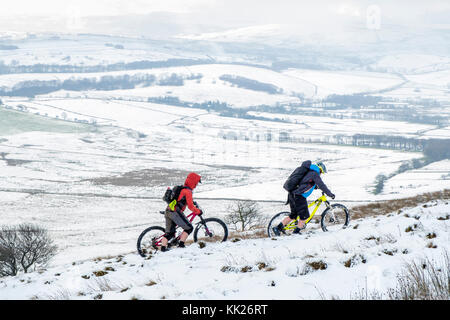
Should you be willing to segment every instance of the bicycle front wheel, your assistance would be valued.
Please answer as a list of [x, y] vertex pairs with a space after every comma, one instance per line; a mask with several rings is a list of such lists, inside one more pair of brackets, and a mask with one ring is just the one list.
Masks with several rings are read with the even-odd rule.
[[329, 231], [336, 231], [341, 229], [345, 229], [348, 226], [350, 218], [348, 209], [344, 205], [340, 204], [333, 204], [322, 213], [321, 222], [321, 227], [324, 232]]
[[203, 223], [199, 223], [194, 231], [193, 237], [195, 242], [199, 241], [208, 242], [223, 242], [227, 240], [228, 234], [228, 229], [225, 223], [221, 220], [217, 218], [206, 218]]
[[147, 257], [152, 251], [152, 250], [156, 250], [162, 237], [165, 233], [165, 229], [161, 227], [157, 226], [153, 226], [146, 229], [139, 235], [137, 243], [137, 248], [139, 255], [143, 257]]

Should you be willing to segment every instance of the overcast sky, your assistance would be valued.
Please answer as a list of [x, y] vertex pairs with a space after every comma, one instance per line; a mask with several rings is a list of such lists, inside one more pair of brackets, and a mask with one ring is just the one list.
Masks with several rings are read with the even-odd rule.
[[[40, 0], [1, 0], [0, 19], [0, 31], [18, 31], [35, 32], [54, 31], [71, 32], [99, 32], [99, 20], [103, 27], [102, 32], [107, 32], [108, 28], [118, 33], [139, 35], [141, 27], [144, 34], [146, 24], [153, 25], [158, 24], [169, 29], [171, 24], [176, 25], [172, 32], [181, 32], [184, 28], [189, 32], [196, 31], [233, 28], [263, 24], [307, 24], [315, 28], [350, 22], [364, 23], [367, 13], [367, 8], [374, 5], [380, 8], [383, 23], [398, 24], [408, 26], [429, 26], [448, 23], [450, 19], [450, 1], [444, 0], [350, 0], [346, 1], [334, 0], [183, 0]], [[134, 16], [142, 17], [134, 21], [129, 19], [119, 20], [119, 17]]]

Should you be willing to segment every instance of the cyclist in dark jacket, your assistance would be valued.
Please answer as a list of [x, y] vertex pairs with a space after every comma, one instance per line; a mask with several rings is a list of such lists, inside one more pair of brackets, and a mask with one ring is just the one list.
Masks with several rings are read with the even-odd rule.
[[177, 200], [177, 204], [174, 211], [167, 207], [165, 212], [166, 226], [164, 235], [161, 242], [161, 251], [166, 251], [168, 242], [171, 239], [175, 236], [175, 229], [178, 224], [184, 230], [180, 237], [177, 247], [185, 247], [184, 242], [193, 230], [193, 226], [192, 225], [183, 213], [187, 206], [194, 214], [201, 215], [202, 211], [198, 208], [196, 206], [193, 200], [193, 191], [200, 182], [201, 184], [201, 176], [193, 172], [187, 175], [185, 182], [184, 187], [181, 191]]
[[279, 225], [273, 228], [274, 235], [280, 235], [280, 232], [284, 232], [284, 226], [286, 225], [299, 216], [298, 225], [293, 233], [300, 233], [300, 230], [305, 228], [305, 222], [310, 216], [308, 208], [307, 198], [317, 187], [334, 200], [335, 195], [331, 192], [321, 179], [320, 175], [327, 172], [326, 166], [321, 162], [313, 164], [308, 160], [301, 164], [309, 168], [309, 170], [301, 180], [298, 185], [288, 196], [288, 201], [290, 205], [291, 213], [288, 217], [285, 217]]

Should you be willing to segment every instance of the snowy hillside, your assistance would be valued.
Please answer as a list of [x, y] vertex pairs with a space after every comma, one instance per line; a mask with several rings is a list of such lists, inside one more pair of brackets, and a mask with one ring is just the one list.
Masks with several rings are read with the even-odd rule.
[[383, 298], [387, 298], [386, 290], [396, 287], [398, 274], [404, 270], [406, 262], [426, 263], [425, 259], [441, 266], [449, 249], [450, 205], [447, 200], [440, 200], [377, 216], [351, 220], [349, 227], [332, 233], [325, 233], [312, 224], [302, 235], [276, 238], [266, 238], [235, 241], [233, 237], [225, 243], [208, 244], [203, 248], [194, 243], [185, 249], [173, 249], [166, 253], [157, 252], [147, 261], [132, 251], [125, 251], [116, 256], [106, 250], [97, 259], [73, 260], [69, 263], [53, 263], [49, 268], [38, 272], [0, 279], [0, 299], [228, 299], [353, 299], [364, 298], [364, 294], [384, 294]]
[[[81, 34], [0, 33], [0, 227], [32, 222], [46, 229], [59, 250], [46, 269], [11, 277], [0, 277], [0, 299], [349, 299], [363, 291], [382, 293], [396, 285], [397, 276], [406, 263], [427, 258], [438, 260], [449, 251], [449, 194], [419, 201], [419, 194], [449, 190], [450, 162], [446, 147], [450, 142], [450, 62], [441, 43], [446, 34], [440, 32], [428, 41], [437, 43], [424, 51], [415, 34], [406, 38], [384, 26], [377, 35], [371, 30], [327, 33], [321, 37], [290, 34], [288, 25], [262, 24], [225, 29], [189, 30], [165, 41], [138, 37]], [[263, 223], [251, 240], [234, 231], [226, 243], [208, 244], [204, 248], [196, 244], [143, 260], [136, 252], [136, 239], [143, 229], [151, 225], [163, 225], [163, 218], [158, 212], [166, 207], [161, 198], [167, 187], [182, 184], [189, 172], [198, 172], [203, 179], [194, 196], [208, 217], [224, 219], [238, 200], [256, 201], [264, 220], [288, 208], [283, 183], [292, 171], [306, 159], [325, 162], [328, 170], [322, 179], [337, 197], [334, 201], [347, 205], [354, 214], [347, 229], [326, 234], [313, 222], [300, 237], [266, 238]], [[374, 205], [370, 216], [363, 215], [358, 207]], [[413, 206], [405, 201], [405, 196], [416, 200]]]

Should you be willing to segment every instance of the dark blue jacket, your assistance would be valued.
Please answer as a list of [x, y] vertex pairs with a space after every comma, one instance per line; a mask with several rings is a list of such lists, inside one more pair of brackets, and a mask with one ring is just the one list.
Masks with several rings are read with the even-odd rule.
[[301, 195], [307, 198], [314, 190], [317, 187], [323, 191], [327, 195], [332, 198], [333, 194], [328, 188], [325, 184], [320, 177], [320, 169], [309, 161], [310, 165], [310, 169], [302, 179], [298, 187], [291, 192], [296, 196]]

